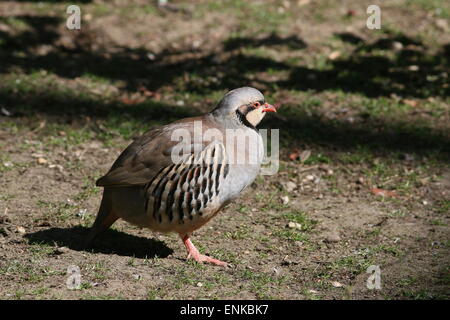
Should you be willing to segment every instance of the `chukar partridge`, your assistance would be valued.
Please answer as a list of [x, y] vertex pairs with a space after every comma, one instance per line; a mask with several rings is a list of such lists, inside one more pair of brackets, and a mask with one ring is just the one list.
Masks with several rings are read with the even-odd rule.
[[90, 245], [92, 241], [99, 233], [108, 228], [119, 218], [138, 226], [161, 232], [178, 232], [188, 252], [188, 258], [192, 258], [199, 262], [207, 262], [218, 265], [227, 266], [225, 262], [200, 254], [189, 238], [192, 232], [204, 225], [254, 181], [259, 171], [263, 155], [263, 141], [256, 127], [263, 118], [266, 112], [275, 112], [276, 108], [265, 102], [262, 92], [250, 87], [244, 87], [229, 91], [212, 111], [202, 116], [183, 119], [147, 132], [130, 144], [116, 160], [107, 174], [99, 179], [96, 184], [105, 188], [97, 217], [86, 240], [86, 245]]

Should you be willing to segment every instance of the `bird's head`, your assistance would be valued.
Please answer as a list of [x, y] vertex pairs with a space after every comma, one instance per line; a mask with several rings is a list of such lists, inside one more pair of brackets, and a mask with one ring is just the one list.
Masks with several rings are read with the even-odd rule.
[[276, 112], [276, 108], [273, 106], [265, 102], [265, 99], [262, 93], [256, 89], [251, 87], [244, 87], [235, 89], [227, 93], [212, 112], [215, 117], [220, 118], [225, 122], [232, 123], [238, 123], [239, 125], [243, 125], [254, 128], [261, 122], [267, 112]]

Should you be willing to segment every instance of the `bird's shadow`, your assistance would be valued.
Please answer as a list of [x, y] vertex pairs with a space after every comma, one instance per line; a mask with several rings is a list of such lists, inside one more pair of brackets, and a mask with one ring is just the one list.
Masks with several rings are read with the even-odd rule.
[[101, 234], [91, 247], [86, 248], [82, 245], [89, 231], [89, 228], [79, 226], [68, 228], [52, 228], [27, 234], [25, 236], [30, 244], [39, 244], [56, 245], [60, 247], [67, 247], [73, 250], [80, 251], [85, 251], [94, 253], [115, 254], [122, 256], [128, 256], [142, 259], [159, 257], [165, 258], [174, 252], [173, 250], [166, 246], [163, 242], [158, 240], [135, 236], [111, 229], [108, 230]]

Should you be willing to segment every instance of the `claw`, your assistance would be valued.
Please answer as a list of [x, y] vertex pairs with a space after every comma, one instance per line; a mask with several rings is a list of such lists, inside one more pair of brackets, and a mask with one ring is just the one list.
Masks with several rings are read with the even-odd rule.
[[186, 236], [181, 236], [183, 242], [188, 252], [188, 256], [187, 259], [193, 259], [198, 262], [201, 263], [205, 262], [213, 264], [219, 266], [228, 267], [227, 263], [211, 257], [201, 254], [191, 241], [188, 235], [184, 235]]

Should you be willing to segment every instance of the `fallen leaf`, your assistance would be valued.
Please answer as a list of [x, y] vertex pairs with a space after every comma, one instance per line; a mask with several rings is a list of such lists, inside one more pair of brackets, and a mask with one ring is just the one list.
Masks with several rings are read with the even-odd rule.
[[132, 99], [127, 97], [124, 97], [120, 99], [121, 102], [127, 105], [133, 105], [138, 104], [144, 102], [145, 99], [141, 97]]
[[307, 162], [305, 161], [308, 160], [311, 154], [311, 151], [309, 150], [304, 150], [300, 155], [300, 159], [301, 163]]
[[385, 197], [397, 197], [397, 195], [395, 191], [391, 191], [377, 188], [373, 188], [369, 190], [375, 195]]
[[294, 150], [293, 152], [289, 154], [289, 159], [293, 161], [297, 160], [300, 156], [300, 151], [298, 150]]
[[403, 103], [412, 107], [416, 107], [418, 105], [418, 101], [417, 100], [405, 99], [401, 101], [403, 102]]

